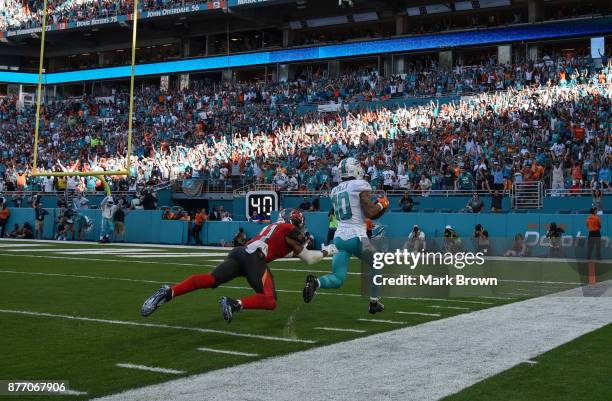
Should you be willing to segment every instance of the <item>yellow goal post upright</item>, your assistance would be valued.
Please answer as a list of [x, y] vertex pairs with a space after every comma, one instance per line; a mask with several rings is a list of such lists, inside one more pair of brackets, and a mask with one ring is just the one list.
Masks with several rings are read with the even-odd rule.
[[40, 112], [42, 96], [42, 89], [44, 58], [47, 15], [47, 0], [44, 0], [43, 9], [40, 52], [39, 59], [38, 81], [36, 107], [33, 157], [32, 172], [30, 176], [34, 177], [47, 176], [64, 177], [69, 176], [90, 177], [88, 176], [98, 177], [103, 184], [107, 195], [111, 195], [110, 188], [105, 177], [112, 176], [129, 176], [131, 167], [133, 119], [135, 67], [136, 52], [137, 24], [139, 15], [138, 6], [138, 0], [133, 0], [133, 10], [132, 19], [133, 19], [131, 64], [130, 85], [128, 127], [126, 165], [124, 170], [108, 171], [74, 172], [38, 172], [37, 164], [40, 121]]

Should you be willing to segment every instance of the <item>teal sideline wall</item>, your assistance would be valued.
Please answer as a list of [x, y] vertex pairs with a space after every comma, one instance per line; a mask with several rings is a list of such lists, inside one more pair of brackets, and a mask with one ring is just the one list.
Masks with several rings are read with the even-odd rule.
[[[563, 227], [567, 234], [586, 233], [585, 214], [549, 214], [539, 213], [517, 214], [498, 214], [484, 213], [478, 214], [456, 213], [396, 213], [392, 212], [385, 215], [375, 223], [386, 226], [386, 237], [407, 236], [414, 224], [418, 224], [429, 237], [441, 236], [446, 225], [451, 224], [463, 238], [471, 236], [474, 226], [479, 223], [487, 229], [491, 238], [512, 238], [515, 234], [530, 231], [545, 232], [549, 223], [554, 222]], [[175, 244], [185, 244], [187, 240], [187, 222], [161, 220], [162, 211], [130, 211], [126, 217], [126, 242], [134, 242]], [[240, 221], [231, 222], [207, 222], [201, 232], [203, 242], [209, 244], [218, 244], [221, 240], [230, 241], [241, 226], [249, 238], [259, 232], [265, 225], [260, 223]], [[306, 212], [306, 229], [314, 235], [318, 246], [326, 239], [328, 225], [326, 212]], [[11, 208], [11, 216], [6, 227], [9, 232], [15, 223], [22, 225], [26, 221], [34, 226], [34, 210], [30, 208]], [[86, 236], [85, 240], [98, 240], [101, 226], [101, 215], [99, 210], [85, 210], [81, 212], [88, 216], [94, 223], [94, 227]], [[46, 209], [50, 213], [45, 220], [45, 238], [53, 238], [55, 233], [55, 223], [59, 209]], [[602, 235], [612, 234], [612, 215], [602, 215]], [[274, 212], [273, 219], [278, 215]]]

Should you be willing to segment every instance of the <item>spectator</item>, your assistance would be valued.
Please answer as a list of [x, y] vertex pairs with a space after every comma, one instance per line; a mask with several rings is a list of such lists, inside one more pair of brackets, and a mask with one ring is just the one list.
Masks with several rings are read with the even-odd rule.
[[35, 229], [36, 239], [43, 239], [44, 233], [44, 224], [45, 216], [49, 214], [46, 210], [42, 208], [42, 204], [38, 203], [35, 209]]
[[512, 257], [521, 256], [519, 257], [527, 256], [527, 245], [521, 233], [515, 235], [512, 245], [511, 249], [505, 252], [504, 257]]
[[589, 233], [587, 243], [587, 259], [590, 260], [592, 259], [592, 253], [594, 248], [595, 250], [596, 259], [599, 260], [601, 259], [601, 220], [597, 214], [597, 209], [593, 207], [590, 211], [590, 215], [587, 217], [586, 222], [587, 228]]
[[552, 174], [552, 184], [553, 196], [557, 196], [561, 193], [559, 192], [564, 190], [564, 183], [565, 181], [563, 169], [559, 161], [555, 161], [553, 165]]
[[224, 216], [223, 208], [222, 206], [218, 206], [213, 208], [213, 212], [210, 215], [209, 220], [212, 221], [220, 221], [222, 220]]
[[117, 205], [117, 206], [113, 214], [114, 236], [114, 242], [125, 242], [125, 218], [126, 214], [124, 210], [121, 205]]
[[305, 198], [304, 196], [303, 201], [299, 206], [299, 210], [300, 209], [303, 211], [308, 211], [312, 210], [312, 205], [306, 196]]
[[319, 211], [320, 209], [320, 195], [315, 195], [317, 196], [314, 196], [312, 201], [310, 210], [313, 211]]
[[405, 191], [402, 197], [399, 201], [399, 204], [403, 212], [411, 212], [415, 203], [407, 191]]
[[195, 217], [193, 229], [193, 236], [197, 245], [202, 245], [202, 242], [200, 238], [200, 233], [202, 229], [204, 222], [208, 221], [209, 218], [204, 208], [202, 208], [197, 210]]
[[2, 201], [0, 212], [0, 238], [4, 238], [5, 236], [5, 232], [7, 223], [10, 217], [10, 211], [4, 198], [0, 198]]
[[477, 192], [473, 193], [472, 197], [468, 202], [466, 206], [465, 211], [471, 213], [480, 213], [484, 207], [484, 205]]
[[421, 190], [421, 195], [425, 197], [429, 196], [431, 192], [432, 185], [432, 181], [424, 174], [422, 174], [419, 183], [419, 187]]
[[593, 189], [592, 192], [592, 206], [596, 211], [603, 210], [603, 204], [602, 206], [603, 200], [603, 191], [600, 189]]
[[491, 196], [491, 211], [495, 213], [497, 212], [501, 212], [503, 209], [503, 194], [497, 189], [495, 189]]
[[224, 222], [229, 222], [233, 221], [233, 220], [229, 212], [225, 212], [223, 215], [222, 220]]
[[242, 246], [246, 244], [247, 240], [247, 238], [243, 228], [241, 227], [240, 227], [237, 234], [234, 236], [233, 241], [233, 246]]
[[145, 191], [143, 197], [142, 202], [142, 206], [144, 210], [155, 210], [157, 207], [157, 199], [155, 194], [150, 191]]

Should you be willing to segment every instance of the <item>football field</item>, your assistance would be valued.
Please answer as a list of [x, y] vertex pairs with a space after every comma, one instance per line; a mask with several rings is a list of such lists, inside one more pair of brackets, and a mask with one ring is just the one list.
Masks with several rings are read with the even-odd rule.
[[[278, 305], [275, 311], [242, 311], [229, 326], [221, 317], [217, 300], [223, 295], [238, 298], [253, 292], [242, 277], [214, 290], [202, 290], [180, 297], [163, 306], [149, 318], [140, 317], [141, 303], [162, 284], [175, 283], [192, 274], [211, 271], [228, 250], [210, 248], [149, 245], [101, 245], [90, 243], [0, 241], [0, 325], [2, 329], [3, 361], [0, 365], [0, 379], [68, 380], [71, 396], [19, 396], [18, 400], [84, 400], [196, 375], [207, 380], [234, 380], [238, 386], [244, 377], [213, 372], [223, 368], [250, 369], [255, 377], [260, 366], [263, 377], [270, 364], [282, 359], [269, 357], [297, 358], [307, 352], [334, 355], [342, 347], [362, 346], [366, 350], [373, 335], [381, 334], [381, 344], [394, 336], [393, 341], [415, 342], [420, 329], [443, 335], [446, 322], [463, 325], [467, 316], [472, 317], [471, 326], [477, 328], [480, 316], [485, 320], [500, 314], [496, 310], [521, 313], [510, 309], [541, 293], [528, 283], [514, 283], [503, 295], [460, 299], [426, 299], [384, 298], [386, 312], [372, 316], [367, 313], [367, 298], [360, 295], [361, 281], [359, 262], [353, 260], [347, 283], [340, 290], [320, 290], [311, 304], [303, 304], [301, 293], [306, 273], [323, 274], [331, 270], [329, 259], [310, 267], [295, 259], [271, 263], [278, 294]], [[516, 358], [498, 366], [476, 383], [470, 378], [462, 392], [447, 391], [450, 400], [508, 400], [507, 395], [496, 398], [490, 394], [514, 394], [517, 379], [522, 382], [520, 400], [543, 400], [559, 383], [551, 379], [557, 374], [567, 374], [573, 381], [564, 380], [566, 388], [555, 399], [612, 399], [609, 386], [590, 387], [597, 395], [592, 398], [575, 398], [583, 393], [579, 371], [594, 362], [589, 355], [596, 355], [604, 375], [611, 372], [609, 344], [612, 334], [605, 308], [589, 305], [594, 317], [578, 323], [573, 331], [543, 339], [534, 350], [549, 351], [538, 358], [518, 364]], [[546, 285], [550, 293], [573, 289], [580, 283], [560, 282]], [[555, 302], [550, 313], [575, 309]], [[206, 396], [209, 385], [200, 388], [202, 399], [223, 399]], [[357, 367], [361, 349], [352, 348]], [[318, 363], [316, 357], [305, 364], [307, 368]], [[424, 367], [429, 363], [422, 354], [419, 361]], [[321, 394], [312, 399], [335, 399]], [[587, 375], [597, 378], [600, 373], [592, 370]], [[259, 399], [255, 393], [243, 399]], [[409, 353], [401, 357], [408, 360], [412, 357]], [[498, 261], [502, 265], [512, 262]]]

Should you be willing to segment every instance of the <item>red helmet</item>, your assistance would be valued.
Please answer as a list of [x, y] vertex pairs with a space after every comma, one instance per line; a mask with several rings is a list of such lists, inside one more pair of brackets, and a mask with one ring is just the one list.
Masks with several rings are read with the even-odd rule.
[[301, 210], [297, 209], [292, 209], [289, 213], [286, 219], [287, 222], [294, 225], [300, 229], [304, 227], [305, 222], [305, 218]]

